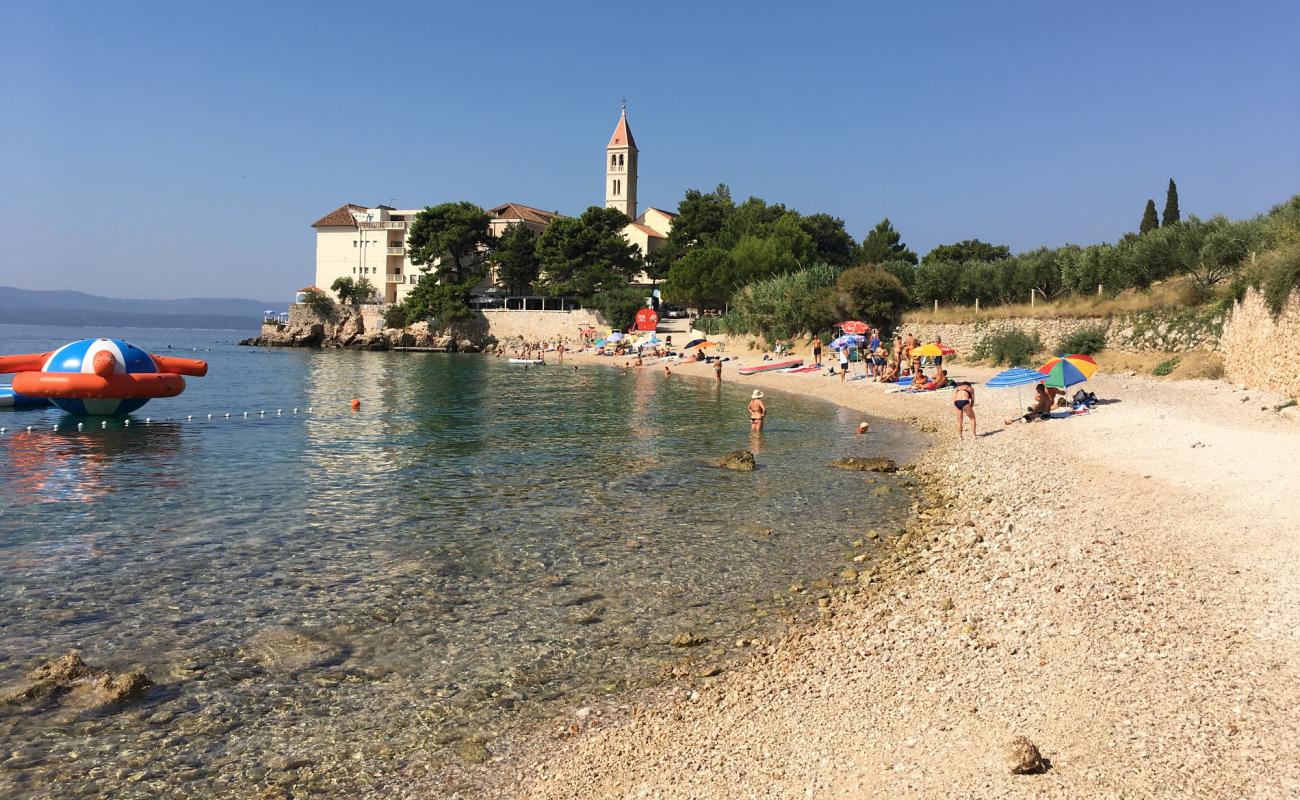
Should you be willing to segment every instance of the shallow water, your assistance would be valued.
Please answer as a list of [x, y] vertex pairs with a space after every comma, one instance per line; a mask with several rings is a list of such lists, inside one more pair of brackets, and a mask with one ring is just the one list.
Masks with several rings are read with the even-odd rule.
[[[0, 539], [0, 685], [11, 684], [42, 660], [76, 648], [92, 666], [121, 669], [140, 664], [157, 684], [142, 701], [98, 714], [61, 707], [0, 706], [0, 794], [6, 797], [257, 795], [274, 781], [303, 793], [344, 795], [425, 759], [482, 757], [482, 744], [511, 719], [577, 706], [609, 692], [649, 684], [687, 653], [670, 641], [684, 631], [708, 640], [689, 654], [715, 660], [738, 635], [764, 635], [801, 607], [784, 599], [788, 585], [842, 570], [849, 543], [870, 528], [891, 531], [903, 521], [912, 498], [905, 476], [864, 476], [823, 467], [832, 458], [847, 454], [904, 457], [920, 445], [908, 429], [875, 419], [870, 439], [849, 435], [859, 417], [820, 402], [770, 395], [771, 422], [760, 443], [750, 440], [743, 389], [640, 371], [549, 366], [524, 370], [484, 356], [235, 348], [235, 332], [105, 330], [155, 352], [205, 357], [213, 369], [177, 399], [157, 401], [105, 430], [54, 411], [0, 413], [0, 498], [4, 531]], [[77, 331], [0, 325], [0, 352], [43, 351], [78, 337]], [[710, 466], [706, 460], [743, 446], [758, 449], [759, 471], [741, 475]], [[892, 490], [882, 497], [866, 491], [868, 480]]]

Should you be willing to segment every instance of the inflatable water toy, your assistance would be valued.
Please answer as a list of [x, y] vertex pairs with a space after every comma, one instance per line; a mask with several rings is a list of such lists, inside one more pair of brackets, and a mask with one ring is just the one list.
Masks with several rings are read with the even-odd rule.
[[102, 338], [78, 340], [49, 353], [0, 356], [0, 373], [14, 373], [12, 392], [25, 398], [48, 400], [69, 413], [81, 415], [113, 415], [133, 412], [153, 398], [177, 396], [185, 389], [185, 382], [181, 375], [205, 376], [208, 369], [205, 361], [152, 355], [121, 339]]
[[544, 365], [545, 361], [541, 359], [532, 359], [510, 358], [508, 362], [512, 364], [535, 365]]
[[0, 408], [38, 408], [45, 407], [50, 404], [47, 399], [38, 397], [30, 397], [16, 393], [10, 385], [0, 384]]
[[739, 369], [739, 375], [749, 375], [758, 373], [788, 369], [799, 367], [803, 364], [803, 360], [799, 358], [767, 362], [755, 365], [743, 367]]

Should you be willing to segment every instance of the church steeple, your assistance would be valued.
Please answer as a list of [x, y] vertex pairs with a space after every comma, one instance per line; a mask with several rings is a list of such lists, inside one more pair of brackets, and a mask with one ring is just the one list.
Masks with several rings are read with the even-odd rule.
[[637, 161], [638, 151], [627, 120], [625, 103], [620, 118], [606, 148], [606, 192], [605, 207], [610, 208], [617, 208], [633, 220], [637, 218]]

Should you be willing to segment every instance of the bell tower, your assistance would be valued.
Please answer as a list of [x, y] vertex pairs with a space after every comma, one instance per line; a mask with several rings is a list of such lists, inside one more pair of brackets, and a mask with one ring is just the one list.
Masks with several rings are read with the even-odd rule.
[[638, 151], [627, 121], [625, 103], [620, 118], [606, 148], [606, 177], [605, 208], [617, 208], [633, 220], [637, 218], [637, 169]]

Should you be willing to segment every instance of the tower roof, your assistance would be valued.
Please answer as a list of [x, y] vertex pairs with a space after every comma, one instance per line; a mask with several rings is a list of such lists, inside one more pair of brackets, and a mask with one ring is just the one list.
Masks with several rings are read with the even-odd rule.
[[634, 139], [626, 118], [626, 109], [624, 108], [621, 114], [619, 121], [607, 146], [607, 149], [616, 148], [629, 147], [633, 149], [637, 149]]

